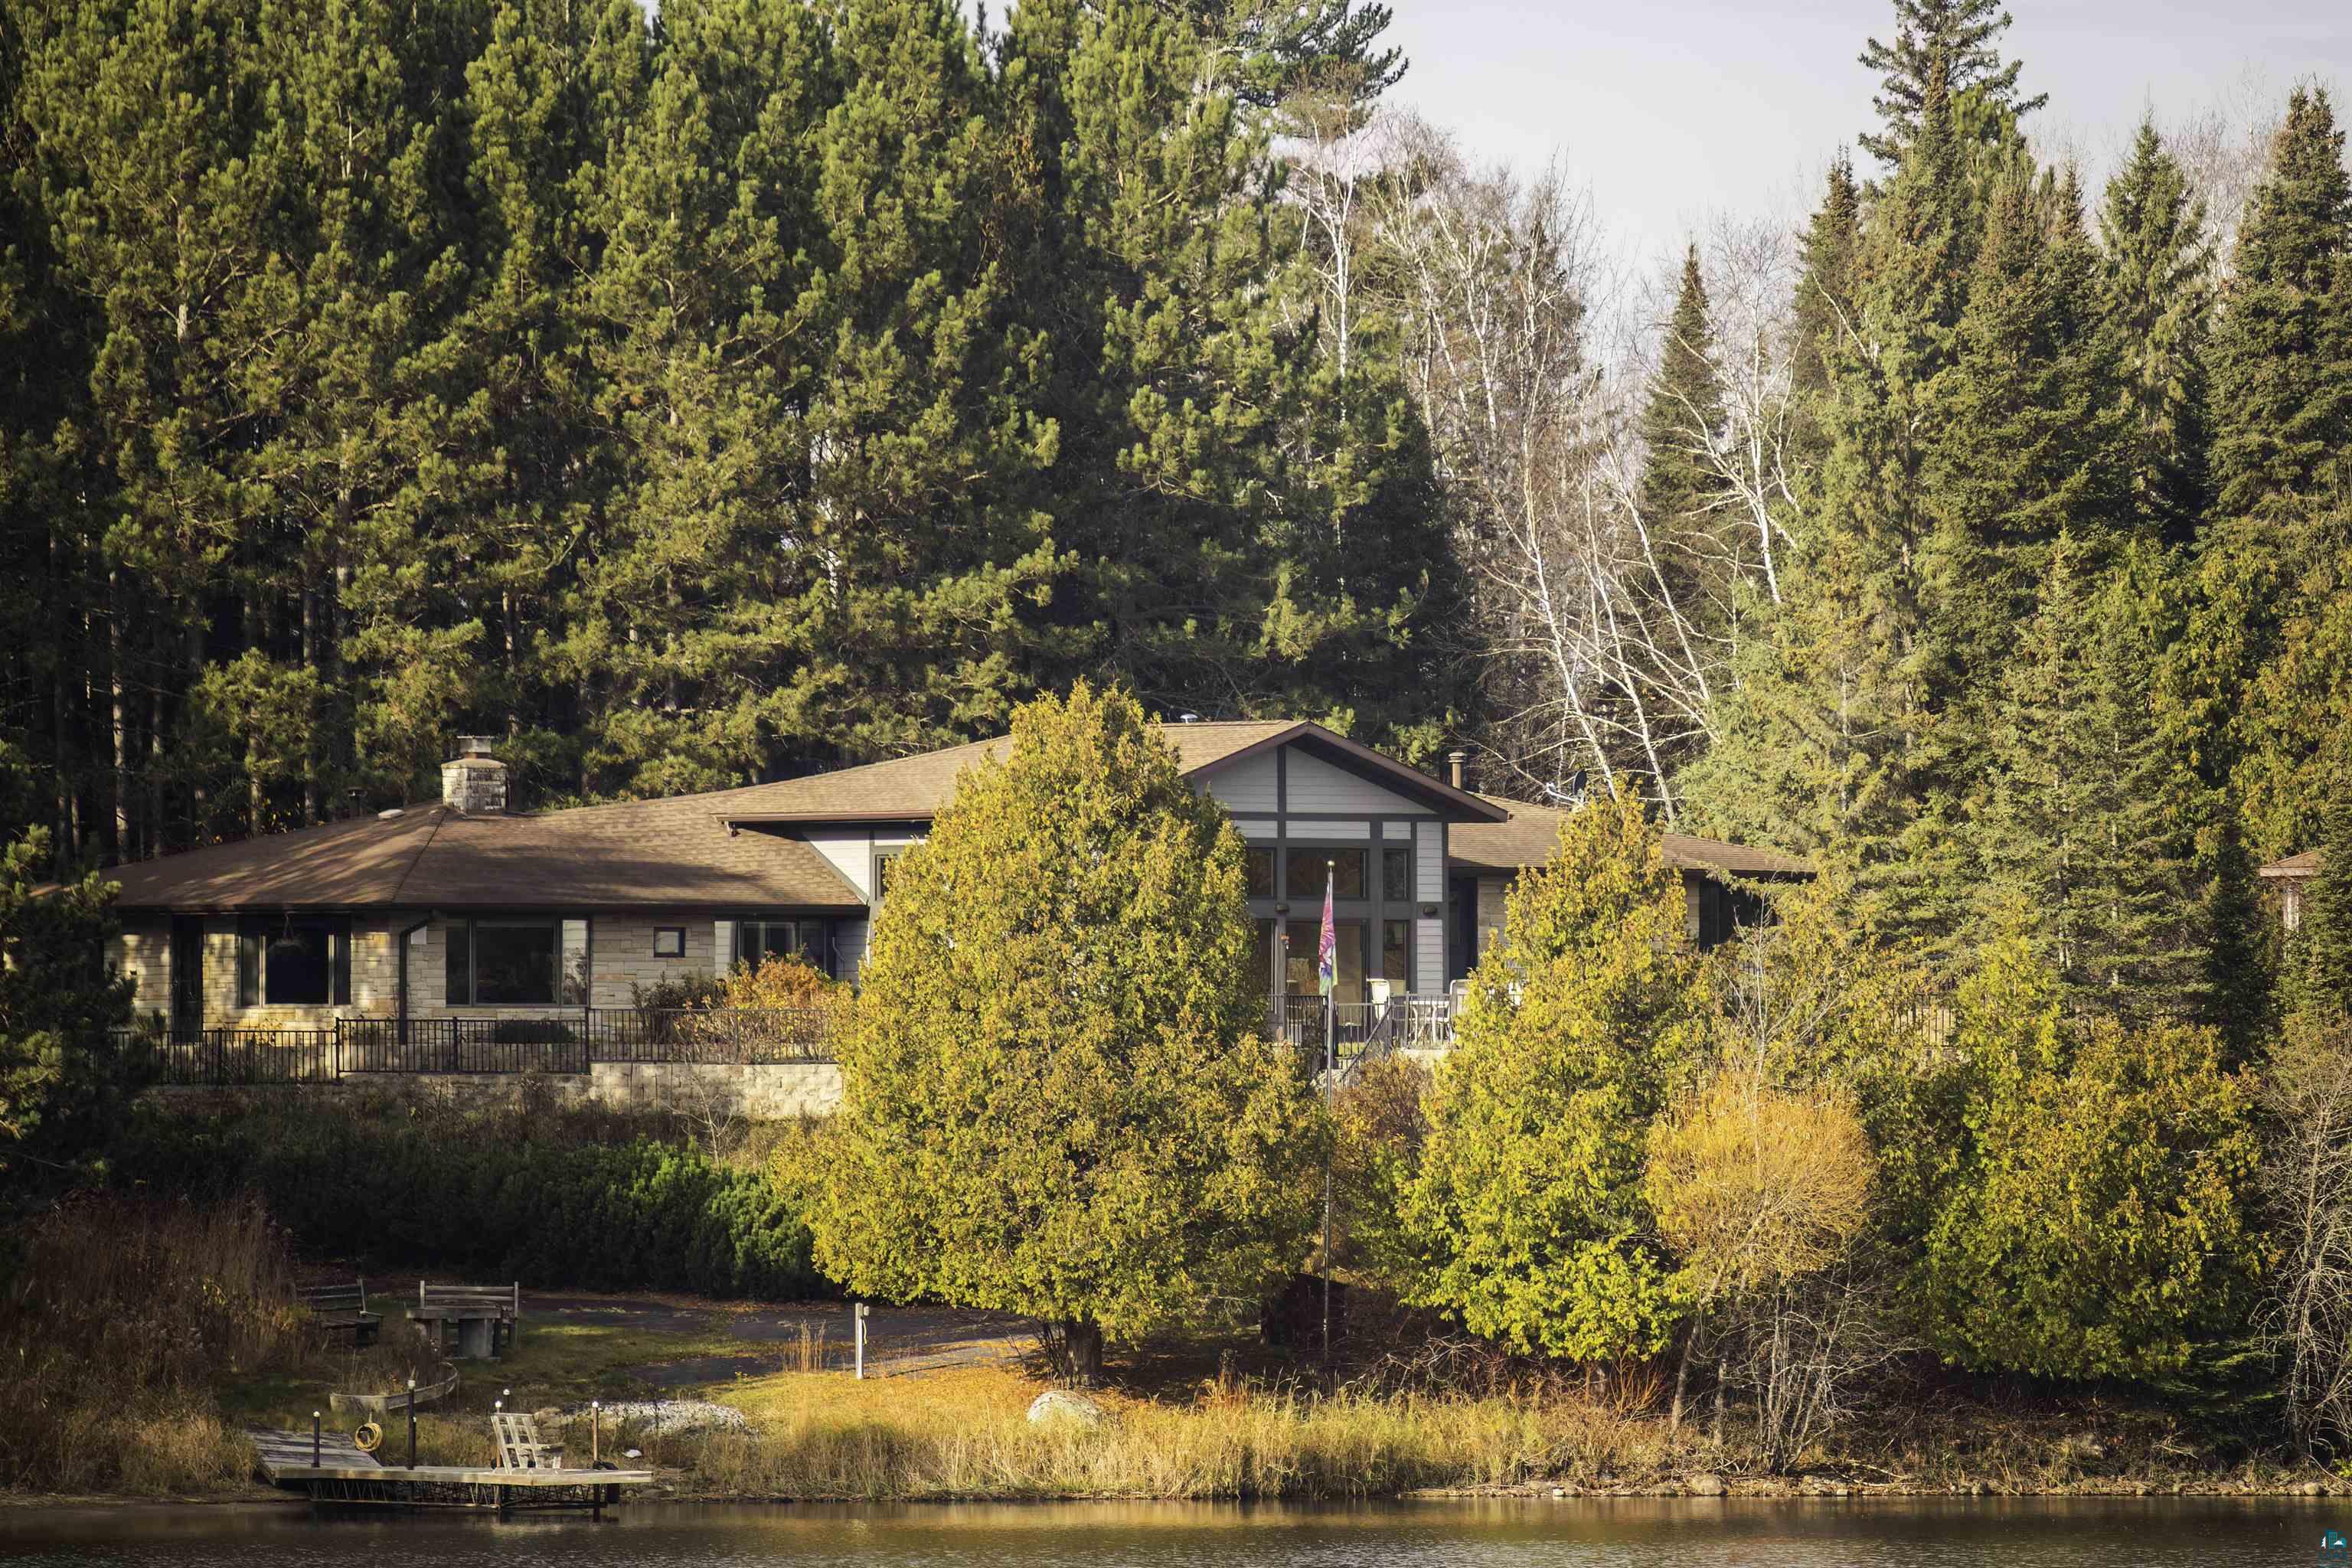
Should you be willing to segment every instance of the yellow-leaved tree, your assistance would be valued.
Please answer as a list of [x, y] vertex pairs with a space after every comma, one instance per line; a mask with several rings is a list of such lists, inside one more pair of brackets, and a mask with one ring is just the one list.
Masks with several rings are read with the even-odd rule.
[[1256, 1300], [1296, 1268], [1307, 1247], [1328, 1131], [1299, 1060], [1265, 1038], [1263, 999], [1250, 984], [1241, 841], [1219, 806], [1193, 791], [1132, 697], [1078, 685], [1066, 701], [1045, 697], [1016, 713], [1009, 752], [965, 773], [927, 840], [897, 859], [861, 976], [863, 991], [840, 1049], [845, 1098], [823, 1153], [811, 1216], [819, 1263], [856, 1293], [1022, 1312], [1047, 1325], [1083, 1380], [1098, 1373], [1104, 1336], [1134, 1337], [1215, 1298]]

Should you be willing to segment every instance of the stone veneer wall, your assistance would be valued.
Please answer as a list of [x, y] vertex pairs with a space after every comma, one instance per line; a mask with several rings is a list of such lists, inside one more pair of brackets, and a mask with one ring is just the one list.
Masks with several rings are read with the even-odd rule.
[[[352, 991], [348, 1006], [236, 1006], [237, 919], [234, 916], [205, 916], [204, 943], [204, 1021], [206, 1027], [321, 1027], [340, 1016], [389, 1017], [398, 1011], [399, 933], [418, 917], [412, 913], [352, 922]], [[715, 970], [715, 925], [709, 914], [596, 916], [591, 920], [591, 1005], [599, 1007], [630, 1006], [633, 987]], [[446, 1006], [446, 926], [436, 920], [408, 945], [411, 1017], [563, 1017], [576, 1006]], [[170, 921], [165, 920], [130, 924], [111, 946], [110, 957], [134, 982], [136, 1015], [169, 1015]], [[684, 928], [686, 953], [677, 959], [653, 956], [653, 931], [657, 925]]]

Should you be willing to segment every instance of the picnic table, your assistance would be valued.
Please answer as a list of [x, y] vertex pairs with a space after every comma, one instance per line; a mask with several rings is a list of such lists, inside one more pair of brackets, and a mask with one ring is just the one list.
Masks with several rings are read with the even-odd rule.
[[417, 1300], [405, 1313], [436, 1351], [455, 1360], [493, 1358], [512, 1348], [520, 1322], [520, 1282], [506, 1286], [433, 1285], [420, 1280]]

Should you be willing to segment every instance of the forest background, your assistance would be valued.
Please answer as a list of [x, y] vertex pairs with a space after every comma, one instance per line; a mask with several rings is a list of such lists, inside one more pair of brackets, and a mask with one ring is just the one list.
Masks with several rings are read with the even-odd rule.
[[425, 798], [453, 733], [493, 733], [533, 806], [705, 789], [887, 756], [1002, 730], [1014, 703], [1084, 675], [1125, 682], [1156, 712], [1315, 717], [1419, 762], [1467, 743], [1482, 786], [1540, 800], [1631, 783], [1666, 825], [1780, 846], [1851, 869], [1874, 920], [1948, 956], [1980, 946], [1992, 911], [2021, 893], [2042, 908], [2053, 962], [2216, 1016], [2252, 943], [2250, 865], [2321, 840], [2352, 681], [2352, 190], [2328, 94], [2306, 84], [2248, 121], [2144, 127], [2102, 192], [2035, 153], [2033, 84], [1983, 0], [1905, 0], [1862, 56], [1884, 85], [1854, 151], [1827, 168], [1809, 221], [1718, 220], [1664, 281], [1624, 278], [1591, 211], [1561, 179], [1491, 171], [1404, 109], [1383, 6], [1031, 0], [998, 22], [933, 0], [569, 5], [458, 0], [38, 0], [0, 19], [0, 828], [47, 827], [58, 868], [104, 864]]

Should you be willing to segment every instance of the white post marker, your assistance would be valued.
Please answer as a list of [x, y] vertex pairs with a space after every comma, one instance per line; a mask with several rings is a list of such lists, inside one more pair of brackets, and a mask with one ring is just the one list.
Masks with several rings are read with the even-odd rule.
[[863, 1380], [866, 1356], [867, 1302], [854, 1302], [853, 1313], [855, 1352], [855, 1377]]

